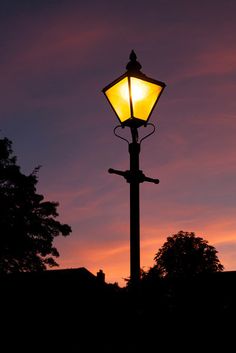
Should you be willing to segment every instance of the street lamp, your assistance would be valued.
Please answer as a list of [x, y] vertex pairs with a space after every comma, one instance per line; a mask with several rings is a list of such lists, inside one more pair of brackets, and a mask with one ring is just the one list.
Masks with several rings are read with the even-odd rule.
[[[145, 181], [158, 184], [160, 180], [146, 177], [139, 168], [139, 158], [141, 142], [155, 131], [155, 126], [148, 122], [153, 110], [157, 103], [165, 87], [165, 83], [149, 78], [140, 71], [142, 67], [137, 60], [136, 54], [132, 51], [130, 55], [130, 60], [126, 67], [127, 71], [125, 73], [102, 90], [121, 124], [114, 128], [114, 134], [118, 137], [128, 142], [129, 146], [130, 162], [130, 170], [124, 171], [115, 170], [110, 168], [107, 172], [123, 176], [130, 185], [130, 281], [133, 285], [138, 283], [140, 278], [140, 218], [139, 195], [139, 184]], [[152, 125], [153, 130], [145, 136], [139, 141], [138, 127]], [[117, 134], [116, 129], [129, 127], [131, 131], [131, 142], [122, 136]]]

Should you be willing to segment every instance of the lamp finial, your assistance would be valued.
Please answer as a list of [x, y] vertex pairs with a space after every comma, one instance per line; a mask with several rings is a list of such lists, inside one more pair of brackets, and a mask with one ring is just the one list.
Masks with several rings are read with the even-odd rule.
[[142, 67], [140, 63], [136, 60], [137, 58], [136, 54], [135, 54], [134, 50], [132, 50], [129, 57], [130, 61], [128, 63], [126, 67], [127, 70], [130, 71], [138, 72], [140, 71]]

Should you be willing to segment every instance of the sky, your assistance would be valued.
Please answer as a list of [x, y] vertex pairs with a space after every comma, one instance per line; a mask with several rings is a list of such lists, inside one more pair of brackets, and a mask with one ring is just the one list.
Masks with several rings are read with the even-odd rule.
[[[160, 179], [160, 185], [145, 183], [140, 185], [141, 233], [141, 267], [146, 270], [155, 263], [153, 257], [169, 236], [181, 230], [192, 232], [206, 240], [217, 249], [220, 260], [226, 270], [236, 270], [236, 37], [236, 2], [232, 0], [207, 0], [201, 1], [187, 0], [105, 1], [45, 0], [0, 0], [0, 138], [7, 137], [13, 142], [13, 149], [23, 173], [30, 174], [37, 165], [41, 166], [37, 191], [50, 201], [58, 201], [59, 222], [72, 226], [72, 234], [66, 238], [58, 237], [54, 243], [60, 253], [58, 261], [60, 268], [85, 267], [94, 274], [101, 269], [106, 273], [106, 282], [124, 284], [124, 279], [129, 276], [129, 186], [123, 178], [108, 174], [108, 168], [125, 170], [129, 169], [129, 156], [127, 144], [113, 135], [113, 129], [119, 123], [101, 91], [105, 86], [124, 73], [130, 52], [134, 49], [146, 75], [166, 83], [166, 87], [149, 121], [156, 125], [156, 133], [142, 143], [140, 158], [140, 167], [147, 176]], [[141, 128], [140, 134], [146, 133], [147, 128]]]

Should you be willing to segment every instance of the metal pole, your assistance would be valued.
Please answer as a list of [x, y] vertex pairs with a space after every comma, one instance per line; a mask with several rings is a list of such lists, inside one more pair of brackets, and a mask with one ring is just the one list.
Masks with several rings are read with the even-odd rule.
[[108, 172], [112, 174], [116, 174], [125, 178], [130, 185], [130, 285], [135, 286], [139, 283], [140, 277], [140, 212], [139, 189], [139, 184], [145, 182], [151, 182], [157, 184], [159, 183], [159, 180], [148, 177], [139, 169], [139, 158], [141, 142], [147, 137], [151, 135], [155, 131], [155, 127], [153, 131], [144, 137], [138, 143], [138, 131], [137, 127], [130, 127], [131, 131], [132, 139], [131, 143], [127, 140], [114, 132], [116, 136], [121, 138], [129, 143], [130, 165], [130, 170], [122, 171], [110, 168]]
[[130, 225], [130, 281], [133, 286], [138, 283], [140, 279], [140, 222], [139, 189], [139, 182], [140, 184], [139, 175], [139, 162], [140, 144], [136, 141], [138, 141], [138, 135], [137, 128], [131, 128], [132, 138], [132, 143], [129, 144], [130, 162]]

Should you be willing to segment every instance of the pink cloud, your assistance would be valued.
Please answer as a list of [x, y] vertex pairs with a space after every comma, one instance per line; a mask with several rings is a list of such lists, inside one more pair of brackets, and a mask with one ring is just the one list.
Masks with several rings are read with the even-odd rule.
[[[235, 172], [235, 156], [233, 148], [229, 154], [223, 150], [216, 155], [212, 151], [202, 149], [194, 152], [194, 158], [176, 158], [161, 166], [154, 166], [151, 171], [153, 175], [162, 176], [161, 184], [154, 190], [154, 185], [147, 185], [141, 188], [141, 250], [142, 267], [147, 268], [153, 265], [153, 257], [157, 250], [164, 242], [167, 236], [173, 234], [182, 229], [188, 231], [195, 231], [197, 235], [202, 236], [214, 245], [221, 239], [234, 239], [234, 231], [236, 227], [234, 220], [235, 211], [233, 207], [222, 204], [212, 206], [212, 202], [208, 203], [204, 191], [204, 182], [215, 177], [219, 174], [231, 173]], [[98, 195], [96, 187], [75, 190], [74, 186], [66, 191], [61, 192], [57, 189], [54, 193], [49, 192], [48, 197], [60, 201], [62, 209], [63, 220], [74, 223], [74, 232], [70, 239], [67, 239], [68, 245], [63, 241], [59, 247], [61, 254], [59, 261], [63, 266], [88, 266], [92, 271], [96, 271], [101, 267], [105, 270], [108, 282], [114, 279], [122, 284], [122, 278], [129, 276], [129, 197], [127, 184], [123, 180], [114, 185], [110, 184], [104, 193]], [[87, 230], [79, 228], [79, 222], [89, 222], [91, 226]], [[102, 226], [96, 227], [97, 218], [107, 219]], [[180, 143], [184, 149], [189, 147], [180, 138]], [[202, 194], [202, 199], [197, 198], [198, 187]], [[71, 173], [75, 176], [77, 172], [71, 167]], [[179, 195], [184, 196], [184, 201], [179, 201]], [[229, 118], [228, 123], [230, 128], [233, 121]], [[225, 193], [227, 189], [226, 184], [221, 192]], [[100, 181], [105, 185], [107, 177]], [[202, 180], [202, 169], [206, 175]], [[174, 140], [178, 146], [179, 138]], [[82, 199], [82, 204], [76, 203]], [[233, 267], [234, 263], [226, 265]], [[221, 118], [217, 122], [221, 124]], [[110, 235], [104, 239], [104, 235]]]
[[208, 47], [200, 51], [194, 56], [192, 57], [190, 62], [179, 70], [178, 73], [174, 75], [175, 80], [180, 80], [188, 78], [203, 76], [207, 76], [211, 75], [213, 76], [226, 75], [232, 73], [236, 71], [236, 49], [233, 47], [224, 46], [222, 43], [218, 43], [218, 47], [213, 47], [215, 48]]
[[[75, 244], [67, 249], [68, 253], [65, 257], [60, 260], [61, 267], [77, 267], [84, 266], [89, 268], [94, 274], [101, 268], [105, 271], [107, 281], [112, 282], [117, 281], [121, 286], [125, 285], [123, 278], [127, 278], [129, 275], [129, 237], [127, 233], [127, 240], [121, 243], [120, 240], [111, 244], [101, 245], [98, 237], [97, 242], [91, 248], [91, 244]], [[196, 235], [200, 236], [209, 241], [209, 244], [214, 245], [219, 252], [218, 255], [221, 261], [227, 270], [235, 269], [236, 263], [232, 249], [226, 249], [218, 242], [223, 238], [225, 238], [226, 242], [232, 239], [235, 241], [234, 232], [225, 232], [226, 221], [215, 223], [215, 228], [199, 226], [186, 227], [180, 227], [180, 222], [172, 223], [170, 227], [167, 221], [163, 223], [160, 223], [159, 227], [148, 228], [144, 228], [141, 234], [141, 267], [146, 270], [154, 264], [153, 258], [155, 254], [165, 241], [167, 236], [174, 234], [179, 230], [195, 231]], [[231, 223], [229, 219], [228, 224]]]

